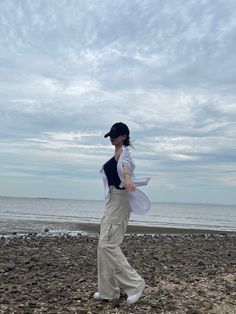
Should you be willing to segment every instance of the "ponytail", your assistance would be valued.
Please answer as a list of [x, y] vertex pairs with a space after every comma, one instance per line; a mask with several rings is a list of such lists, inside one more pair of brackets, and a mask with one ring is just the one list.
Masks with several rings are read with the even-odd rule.
[[127, 136], [123, 143], [123, 145], [127, 147], [130, 146], [133, 148], [132, 144], [130, 140], [130, 137], [127, 133]]

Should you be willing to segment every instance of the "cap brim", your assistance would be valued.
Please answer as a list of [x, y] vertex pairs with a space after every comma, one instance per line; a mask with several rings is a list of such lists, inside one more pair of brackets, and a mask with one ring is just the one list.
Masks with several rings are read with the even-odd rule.
[[106, 138], [109, 136], [112, 138], [116, 138], [120, 136], [120, 134], [116, 133], [109, 132], [103, 136]]

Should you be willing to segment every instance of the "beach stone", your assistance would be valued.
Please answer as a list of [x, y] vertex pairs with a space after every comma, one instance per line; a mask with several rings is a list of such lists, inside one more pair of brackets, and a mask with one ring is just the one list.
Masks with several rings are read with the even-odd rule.
[[197, 266], [206, 266], [206, 264], [201, 260], [199, 260], [196, 265]]
[[172, 312], [170, 311], [175, 311], [176, 309], [175, 303], [169, 302], [168, 302], [165, 307], [165, 310], [169, 311]]
[[60, 296], [66, 299], [68, 299], [72, 296], [71, 295], [68, 291], [61, 291], [60, 294]]
[[24, 310], [24, 314], [30, 314], [34, 313], [35, 309], [36, 308], [25, 308]]
[[18, 307], [20, 309], [24, 309], [25, 308], [25, 304], [21, 303], [23, 304], [19, 304]]
[[82, 283], [83, 282], [87, 280], [83, 277], [81, 277], [78, 281], [78, 283]]
[[25, 296], [20, 295], [16, 297], [16, 301], [19, 303], [23, 302], [27, 300], [27, 297]]
[[82, 307], [77, 307], [79, 308], [74, 308], [76, 312], [76, 313], [81, 314], [87, 314], [88, 313], [87, 309]]
[[186, 314], [200, 314], [201, 312], [197, 309], [188, 309], [186, 312]]
[[13, 271], [15, 269], [15, 265], [11, 263], [10, 263], [6, 265], [5, 265], [3, 269], [5, 270], [5, 272]]
[[30, 262], [27, 266], [28, 268], [28, 270], [30, 270], [35, 267], [35, 263]]
[[150, 304], [153, 309], [154, 307], [155, 311], [157, 310], [162, 311], [164, 306], [162, 305], [164, 304], [158, 303], [154, 303]]
[[28, 306], [31, 307], [35, 307], [33, 308], [38, 307], [38, 302], [33, 300], [31, 301], [29, 301]]
[[8, 299], [6, 297], [2, 297], [4, 298], [0, 299], [1, 304], [9, 304], [10, 303]]
[[202, 304], [204, 308], [204, 309], [209, 310], [213, 307], [213, 304], [210, 303], [205, 301], [206, 302], [202, 302], [204, 303]]
[[233, 286], [229, 284], [225, 284], [225, 286], [224, 287], [227, 292], [231, 292], [232, 291], [233, 292], [234, 291], [234, 287]]
[[112, 299], [111, 306], [112, 310], [113, 309], [121, 307], [120, 306], [120, 300], [118, 299], [114, 299], [113, 301]]

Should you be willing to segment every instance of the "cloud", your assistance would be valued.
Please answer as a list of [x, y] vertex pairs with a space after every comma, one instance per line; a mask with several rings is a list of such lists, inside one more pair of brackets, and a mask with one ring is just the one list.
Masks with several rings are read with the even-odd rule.
[[[136, 159], [137, 171], [143, 175], [151, 173], [153, 180], [152, 196], [155, 200], [155, 188], [160, 189], [162, 184], [170, 193], [165, 194], [171, 196], [174, 189], [179, 190], [179, 181], [184, 188], [191, 187], [195, 189], [198, 184], [210, 189], [219, 184], [223, 191], [233, 184], [235, 169], [236, 104], [235, 83], [235, 55], [236, 5], [233, 0], [227, 1], [218, 0], [213, 2], [191, 0], [184, 3], [177, 1], [125, 0], [96, 2], [88, 0], [80, 2], [72, 0], [34, 2], [10, 0], [0, 2], [0, 150], [1, 173], [39, 180], [43, 178], [58, 178], [89, 180], [97, 187], [97, 172], [105, 157], [112, 155], [112, 146], [103, 136], [114, 122], [123, 121], [129, 125], [135, 148], [133, 152]], [[229, 169], [224, 168], [226, 164], [230, 164]], [[185, 198], [184, 191], [179, 197]], [[236, 203], [235, 196], [230, 197]]]

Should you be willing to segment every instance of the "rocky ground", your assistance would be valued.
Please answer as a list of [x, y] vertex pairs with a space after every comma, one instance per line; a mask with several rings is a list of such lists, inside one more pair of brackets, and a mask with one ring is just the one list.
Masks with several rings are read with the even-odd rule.
[[235, 286], [236, 262], [236, 234], [219, 235], [215, 234], [205, 235], [198, 234], [158, 235], [148, 235], [142, 236], [132, 235], [126, 236], [122, 248], [130, 263], [144, 278], [146, 282], [146, 287], [142, 298], [135, 304], [129, 307], [126, 303], [126, 296], [122, 294], [120, 299], [112, 302], [98, 301], [92, 300], [93, 293], [97, 291], [96, 274], [96, 249], [98, 240], [96, 236], [75, 235], [55, 236], [30, 234], [26, 236], [0, 237], [0, 313], [49, 313], [132, 313], [139, 314], [143, 313], [216, 314], [236, 313], [236, 293]]

